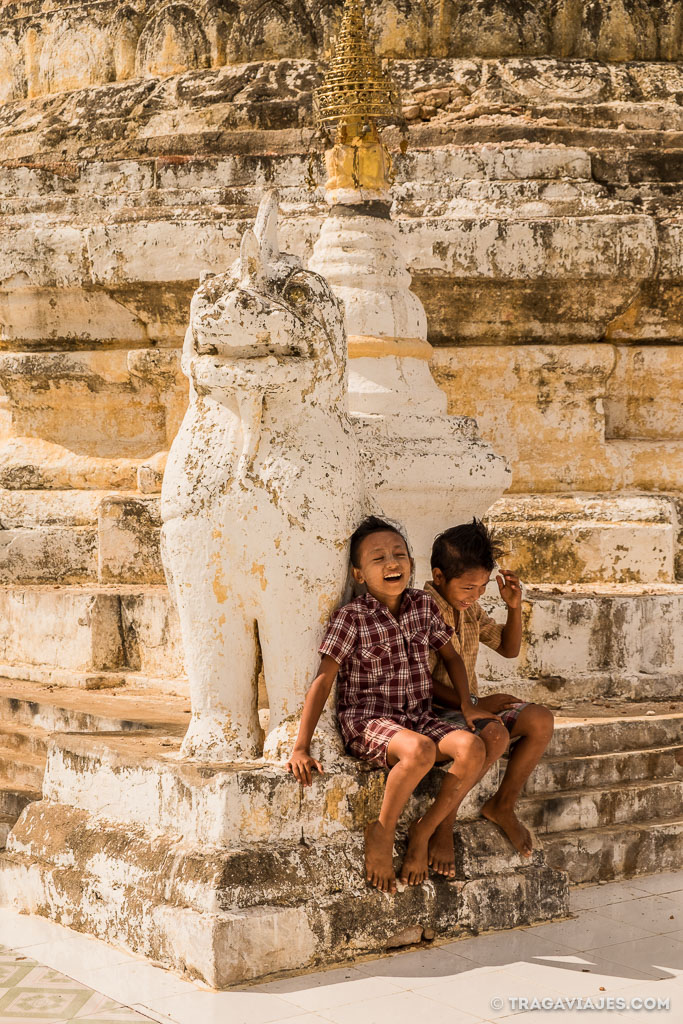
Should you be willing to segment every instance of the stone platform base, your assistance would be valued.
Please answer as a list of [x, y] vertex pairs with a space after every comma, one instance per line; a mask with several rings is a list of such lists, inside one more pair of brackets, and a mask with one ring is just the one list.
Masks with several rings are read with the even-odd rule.
[[567, 876], [546, 866], [541, 851], [525, 866], [509, 854], [506, 842], [491, 824], [468, 822], [458, 828], [458, 879], [450, 882], [435, 878], [391, 896], [367, 888], [363, 882], [363, 841], [357, 833], [331, 840], [237, 844], [232, 848], [197, 847], [170, 836], [94, 819], [85, 812], [44, 801], [32, 805], [13, 832], [0, 862], [0, 901], [130, 949], [218, 988], [283, 971], [295, 971], [419, 941], [425, 936], [453, 936], [532, 923], [567, 914]]
[[[283, 971], [295, 971], [418, 941], [425, 935], [450, 936], [511, 927], [564, 915], [567, 911], [567, 875], [548, 867], [540, 849], [529, 863], [516, 856], [497, 828], [473, 815], [495, 781], [469, 800], [456, 831], [457, 880], [437, 878], [389, 896], [368, 888], [363, 881], [363, 825], [377, 814], [385, 773], [345, 761], [303, 794], [292, 778], [270, 766], [208, 766], [178, 761], [178, 736], [147, 735], [134, 757], [132, 735], [56, 736], [49, 751], [43, 798], [27, 807], [10, 834], [6, 850], [0, 857], [0, 902], [53, 920], [128, 948], [218, 988]], [[419, 814], [440, 782], [435, 769], [410, 804], [408, 815]]]

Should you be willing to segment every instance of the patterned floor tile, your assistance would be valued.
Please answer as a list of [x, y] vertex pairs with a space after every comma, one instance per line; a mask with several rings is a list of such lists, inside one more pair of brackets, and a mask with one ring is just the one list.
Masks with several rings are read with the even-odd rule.
[[148, 1024], [150, 1019], [137, 1013], [129, 1007], [119, 1006], [114, 1010], [107, 1013], [84, 1017], [79, 1016], [73, 1019], [74, 1023], [83, 1024], [122, 1024], [122, 1022], [144, 1022]]
[[36, 966], [34, 962], [30, 961], [23, 963], [18, 963], [12, 959], [0, 957], [0, 989], [10, 989], [18, 984], [30, 974]]
[[10, 1024], [10, 1022], [51, 1021], [72, 1019], [89, 999], [91, 994], [90, 990], [83, 987], [76, 988], [68, 985], [62, 988], [50, 987], [41, 987], [25, 988], [16, 986], [8, 989], [0, 999], [0, 1024]]
[[78, 1012], [74, 1018], [74, 1024], [123, 1024], [123, 1022], [141, 1021], [149, 1023], [149, 1019], [129, 1007], [123, 1005], [100, 993], [92, 992], [91, 997]]
[[19, 984], [20, 988], [39, 988], [49, 991], [54, 988], [62, 990], [68, 989], [72, 990], [91, 992], [89, 987], [71, 978], [52, 968], [37, 963]]
[[38, 961], [29, 956], [21, 950], [14, 950], [8, 949], [0, 953], [0, 962], [30, 964], [34, 966], [38, 965]]
[[35, 1017], [23, 1016], [14, 1017], [10, 1015], [1, 1017], [3, 1024], [68, 1024], [68, 1022], [57, 1020], [50, 1016]]

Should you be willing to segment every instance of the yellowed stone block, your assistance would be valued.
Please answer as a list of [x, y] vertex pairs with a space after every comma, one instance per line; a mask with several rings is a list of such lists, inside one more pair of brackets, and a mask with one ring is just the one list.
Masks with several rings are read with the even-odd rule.
[[0, 355], [0, 378], [12, 412], [13, 428], [16, 435], [35, 436], [79, 454], [92, 456], [145, 457], [164, 447], [166, 442], [165, 416], [152, 384], [130, 375], [126, 350], [100, 352], [16, 353]]
[[120, 489], [125, 490], [135, 489], [139, 464], [139, 460], [112, 457], [108, 458], [87, 456], [76, 453], [65, 447], [34, 437], [8, 437], [0, 446], [0, 487], [12, 490], [37, 489], [58, 490], [69, 488], [92, 490]]
[[614, 357], [611, 347], [603, 345], [575, 345], [571, 346], [479, 346], [435, 349], [432, 365], [433, 374], [448, 396], [450, 412], [474, 417], [484, 438], [510, 459], [513, 469], [511, 491], [543, 492], [568, 490], [611, 491], [618, 482], [619, 465], [604, 442], [604, 420], [602, 404], [607, 379], [613, 367]]
[[609, 447], [618, 457], [621, 463], [620, 479], [624, 488], [648, 491], [659, 491], [680, 492], [683, 478], [683, 441], [626, 440], [612, 442]]
[[683, 349], [677, 345], [653, 346], [616, 347], [614, 370], [608, 381], [605, 402], [606, 434], [609, 439], [631, 439], [683, 440]]
[[506, 568], [514, 568], [526, 583], [672, 582], [674, 578], [674, 558], [677, 527], [674, 503], [670, 498], [639, 495], [604, 496], [580, 493], [573, 495], [505, 495], [489, 509], [486, 517], [507, 550], [502, 563]]
[[161, 524], [157, 500], [131, 495], [114, 495], [104, 499], [100, 505], [98, 523], [98, 535], [99, 579], [105, 583], [165, 583], [159, 548]]

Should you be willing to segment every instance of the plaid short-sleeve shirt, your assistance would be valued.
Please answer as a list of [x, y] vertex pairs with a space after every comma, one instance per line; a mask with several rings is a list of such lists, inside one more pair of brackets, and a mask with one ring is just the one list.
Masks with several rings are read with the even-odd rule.
[[394, 618], [386, 607], [369, 594], [362, 595], [338, 610], [331, 618], [319, 651], [332, 657], [340, 666], [338, 677], [338, 717], [346, 744], [361, 735], [369, 719], [390, 718], [409, 729], [431, 712], [432, 681], [429, 669], [429, 651], [443, 647], [451, 638], [453, 630], [445, 624], [432, 597], [423, 591], [408, 587], [403, 595], [398, 617]]

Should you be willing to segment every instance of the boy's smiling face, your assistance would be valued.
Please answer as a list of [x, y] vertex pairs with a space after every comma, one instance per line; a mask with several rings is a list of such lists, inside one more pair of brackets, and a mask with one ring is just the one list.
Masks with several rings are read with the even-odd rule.
[[433, 568], [433, 581], [436, 589], [439, 593], [451, 606], [459, 611], [466, 609], [476, 602], [482, 596], [490, 579], [490, 574], [487, 570], [480, 568], [467, 570], [461, 575], [447, 580], [440, 568]]
[[405, 542], [399, 534], [388, 530], [383, 530], [371, 534], [364, 538], [359, 547], [357, 558], [360, 566], [353, 568], [353, 575], [356, 582], [365, 584], [369, 593], [382, 603], [393, 604], [409, 584], [412, 567], [412, 562]]

